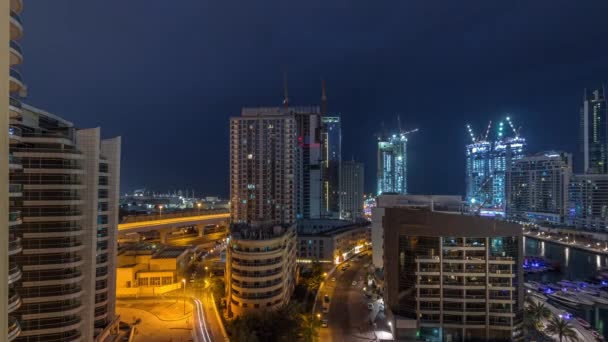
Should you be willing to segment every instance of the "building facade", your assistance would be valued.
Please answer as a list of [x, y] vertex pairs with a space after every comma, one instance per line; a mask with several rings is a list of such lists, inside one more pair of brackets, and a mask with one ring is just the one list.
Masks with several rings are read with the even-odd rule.
[[296, 272], [296, 229], [294, 225], [280, 225], [254, 226], [243, 224], [241, 225], [232, 225], [229, 245], [227, 249], [225, 276], [229, 315], [236, 316], [253, 313], [261, 313], [265, 310], [276, 310], [287, 304], [295, 288]]
[[297, 143], [297, 136], [298, 130], [295, 116], [278, 108], [243, 109], [242, 116], [230, 118], [230, 177], [231, 219], [232, 223], [243, 223], [266, 222], [281, 224], [294, 222], [298, 211], [299, 202], [298, 186], [301, 176], [299, 158], [300, 153]]
[[566, 216], [568, 204], [568, 189], [570, 178], [572, 174], [572, 155], [567, 153], [550, 151], [520, 159], [514, 162], [506, 177], [507, 189], [507, 203], [506, 210], [508, 218], [542, 222], [563, 223]]
[[323, 179], [322, 210], [322, 216], [327, 217], [338, 217], [340, 212], [340, 171], [342, 158], [341, 155], [341, 120], [339, 116], [321, 116], [322, 130], [323, 163]]
[[585, 89], [583, 106], [580, 111], [581, 146], [583, 157], [583, 173], [605, 174], [608, 173], [608, 118], [605, 87], [603, 87], [596, 89]]
[[364, 164], [359, 162], [351, 161], [343, 161], [342, 163], [340, 175], [340, 218], [354, 220], [363, 216], [364, 186]]
[[297, 222], [297, 254], [298, 262], [308, 263], [316, 261], [324, 263], [333, 263], [337, 264], [347, 259], [353, 255], [367, 249], [371, 246], [371, 230], [369, 224], [365, 223], [354, 223], [350, 221], [331, 219], [323, 219], [319, 220], [302, 220]]
[[383, 219], [387, 208], [424, 208], [434, 212], [434, 210], [461, 213], [463, 210], [463, 202], [461, 196], [445, 195], [408, 195], [386, 194], [376, 197], [376, 204], [371, 210], [371, 216], [372, 226], [371, 230], [372, 238], [372, 263], [376, 269], [382, 269], [384, 266], [384, 236]]
[[16, 224], [12, 234], [21, 242], [22, 252], [14, 256], [14, 268], [20, 270], [21, 276], [15, 287], [23, 304], [14, 312], [21, 326], [18, 341], [93, 341], [106, 335], [115, 321], [115, 280], [114, 275], [120, 175], [120, 138], [101, 140], [99, 128], [78, 130], [71, 123], [43, 110], [22, 104], [19, 117], [11, 119], [13, 141], [10, 151], [13, 166], [9, 181], [20, 194], [14, 197]]
[[521, 227], [511, 223], [478, 217], [435, 212], [426, 210], [406, 208], [386, 208], [384, 220], [384, 301], [389, 310], [388, 315], [392, 322], [393, 332], [398, 339], [419, 339], [431, 341], [523, 341], [523, 314], [524, 306], [523, 283], [523, 240]]
[[17, 264], [16, 259], [22, 252], [21, 240], [17, 231], [22, 223], [22, 218], [20, 209], [23, 193], [22, 185], [12, 181], [6, 181], [21, 168], [20, 163], [9, 147], [19, 142], [19, 129], [13, 123], [21, 118], [21, 97], [25, 96], [27, 88], [17, 68], [23, 62], [23, 54], [18, 41], [22, 38], [24, 29], [20, 15], [23, 9], [23, 0], [2, 1], [0, 8], [0, 43], [7, 48], [0, 58], [0, 64], [5, 66], [0, 74], [0, 93], [5, 95], [0, 97], [0, 126], [5, 127], [0, 134], [0, 155], [3, 156], [0, 161], [0, 176], [4, 181], [0, 183], [0, 215], [0, 221], [5, 222], [6, 228], [0, 239], [7, 242], [0, 247], [0, 272], [3, 276], [4, 286], [0, 286], [0, 298], [9, 298], [0, 304], [0, 316], [5, 318], [4, 322], [0, 327], [0, 340], [14, 341], [19, 335], [23, 329], [16, 310], [21, 308], [23, 300], [18, 286], [22, 276], [22, 268]]
[[568, 192], [568, 204], [567, 223], [577, 228], [608, 232], [608, 175], [604, 174], [576, 174], [571, 177]]
[[377, 168], [377, 194], [388, 193], [392, 193], [407, 194], [407, 144], [408, 140], [406, 134], [402, 133], [380, 137], [378, 143]]

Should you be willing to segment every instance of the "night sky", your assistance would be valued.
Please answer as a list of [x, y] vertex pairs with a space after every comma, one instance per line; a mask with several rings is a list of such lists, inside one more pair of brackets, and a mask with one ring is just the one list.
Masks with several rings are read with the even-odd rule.
[[20, 68], [29, 88], [29, 103], [74, 121], [79, 128], [101, 126], [104, 137], [123, 136], [122, 192], [144, 187], [161, 190], [183, 188], [195, 189], [198, 193], [228, 195], [228, 117], [238, 115], [242, 106], [279, 106], [282, 99], [282, 69], [288, 72], [291, 105], [319, 104], [321, 78], [326, 78], [329, 110], [343, 115], [343, 158], [364, 161], [366, 169], [366, 191], [375, 191], [376, 157], [376, 133], [395, 128], [398, 114], [404, 128], [420, 128], [409, 144], [410, 186], [411, 193], [464, 194], [464, 144], [469, 142], [465, 127], [468, 122], [481, 134], [490, 119], [499, 120], [508, 114], [529, 141], [529, 153], [552, 148], [576, 152], [578, 115], [584, 89], [608, 81], [608, 1], [525, 0], [521, 1], [342, 1], [310, 0], [306, 1], [110, 0], [96, 1], [42, 0], [25, 2], [23, 47], [26, 63]]

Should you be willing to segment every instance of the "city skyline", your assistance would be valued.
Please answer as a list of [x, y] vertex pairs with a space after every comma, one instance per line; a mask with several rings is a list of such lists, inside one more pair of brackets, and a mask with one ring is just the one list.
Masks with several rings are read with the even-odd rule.
[[[400, 113], [404, 127], [419, 127], [422, 132], [410, 143], [410, 193], [445, 193], [464, 194], [464, 183], [463, 168], [462, 144], [467, 138], [462, 128], [468, 122], [483, 122], [484, 117], [509, 115], [524, 126], [530, 152], [554, 149], [576, 153], [578, 138], [569, 128], [578, 124], [583, 89], [595, 87], [608, 79], [608, 71], [599, 58], [606, 48], [591, 44], [604, 33], [594, 27], [592, 18], [602, 12], [606, 4], [598, 4], [582, 9], [568, 3], [547, 13], [542, 3], [526, 4], [519, 8], [485, 4], [474, 10], [458, 8], [443, 9], [432, 4], [404, 4], [376, 9], [354, 6], [346, 14], [337, 7], [309, 5], [289, 10], [300, 13], [294, 24], [284, 19], [264, 25], [271, 38], [247, 31], [252, 24], [288, 10], [283, 4], [270, 14], [244, 6], [232, 13], [242, 21], [217, 38], [209, 38], [225, 26], [214, 17], [226, 11], [225, 5], [213, 4], [209, 9], [194, 1], [185, 1], [176, 16], [164, 16], [163, 7], [124, 4], [116, 26], [103, 31], [99, 21], [108, 22], [115, 13], [110, 5], [60, 3], [33, 3], [23, 17], [29, 29], [21, 44], [28, 55], [24, 76], [31, 87], [30, 102], [81, 123], [83, 127], [103, 126], [109, 134], [128, 137], [123, 144], [125, 158], [122, 190], [127, 191], [147, 185], [157, 188], [171, 188], [170, 165], [188, 165], [191, 161], [187, 154], [174, 151], [210, 145], [215, 148], [198, 148], [205, 158], [177, 171], [181, 180], [198, 192], [228, 196], [228, 178], [223, 172], [228, 166], [228, 118], [238, 114], [241, 106], [280, 105], [282, 98], [282, 65], [289, 75], [290, 105], [319, 103], [321, 77], [327, 81], [328, 113], [341, 112], [344, 147], [343, 158], [361, 160], [366, 166], [366, 193], [375, 191], [375, 133], [382, 132], [382, 121], [386, 128], [396, 128], [396, 116]], [[432, 20], [444, 23], [434, 29], [409, 16], [429, 12]], [[303, 36], [298, 23], [316, 19], [320, 25], [310, 25], [310, 37]], [[383, 22], [362, 29], [358, 24], [367, 14]], [[420, 56], [443, 56], [444, 49], [451, 49], [458, 43], [460, 48], [446, 60], [436, 57], [421, 60]], [[62, 65], [66, 59], [80, 61], [61, 71], [48, 71], [48, 65]], [[159, 18], [168, 19], [174, 35], [154, 26]], [[170, 59], [177, 67], [144, 73]], [[412, 33], [417, 26], [427, 27], [424, 41]], [[48, 25], [48, 16], [62, 18], [63, 25]], [[251, 58], [217, 58], [228, 55], [241, 55], [237, 51], [247, 52]], [[189, 48], [160, 51], [157, 47], [175, 45]], [[559, 20], [566, 12], [571, 16], [571, 27]], [[274, 53], [273, 44], [285, 46], [285, 53]], [[191, 44], [192, 33], [208, 31]], [[140, 20], [136, 26], [125, 20], [136, 15]], [[543, 16], [543, 28], [530, 23]], [[546, 30], [554, 32], [550, 40], [542, 39]], [[547, 120], [552, 120], [552, 131], [544, 129]], [[313, 53], [314, 48], [325, 49], [323, 54]], [[373, 60], [378, 67], [365, 69]], [[142, 174], [142, 169], [159, 171]], [[564, 34], [576, 28], [576, 34]], [[451, 168], [439, 167], [447, 162]], [[446, 157], [437, 162], [440, 153]]]

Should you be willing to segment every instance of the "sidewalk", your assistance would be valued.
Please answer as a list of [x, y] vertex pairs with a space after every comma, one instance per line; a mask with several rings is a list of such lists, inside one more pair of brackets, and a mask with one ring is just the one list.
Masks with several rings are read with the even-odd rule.
[[144, 310], [133, 307], [124, 307], [116, 306], [116, 312], [122, 317], [124, 322], [133, 323], [133, 318], [137, 318], [141, 319], [141, 323], [136, 326], [137, 333], [132, 341], [149, 342], [166, 342], [171, 341], [175, 342], [180, 341], [186, 342], [192, 340], [191, 330], [192, 318], [188, 318], [170, 321], [164, 321], [154, 314]]

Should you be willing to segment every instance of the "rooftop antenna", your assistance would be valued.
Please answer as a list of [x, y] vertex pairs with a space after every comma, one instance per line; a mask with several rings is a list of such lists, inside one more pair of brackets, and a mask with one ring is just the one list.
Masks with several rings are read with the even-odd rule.
[[322, 88], [321, 103], [321, 115], [324, 116], [327, 114], [327, 104], [326, 87], [325, 80], [323, 79], [321, 80], [322, 84]]
[[285, 71], [283, 71], [283, 83], [284, 97], [283, 104], [286, 110], [287, 108], [288, 110], [289, 104], [288, 90], [287, 81], [287, 72]]

